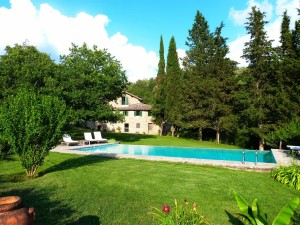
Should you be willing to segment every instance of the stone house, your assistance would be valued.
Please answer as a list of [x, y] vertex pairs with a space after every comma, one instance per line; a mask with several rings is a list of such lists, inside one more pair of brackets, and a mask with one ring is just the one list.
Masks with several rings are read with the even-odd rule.
[[150, 134], [155, 134], [155, 135], [159, 134], [159, 126], [153, 123], [153, 119], [151, 115], [151, 105], [145, 104], [143, 103], [141, 98], [130, 93], [125, 92], [123, 96], [114, 101], [110, 103], [116, 111], [117, 110], [123, 113], [125, 117], [125, 121], [121, 123], [106, 123], [106, 130], [124, 133], [129, 133]]

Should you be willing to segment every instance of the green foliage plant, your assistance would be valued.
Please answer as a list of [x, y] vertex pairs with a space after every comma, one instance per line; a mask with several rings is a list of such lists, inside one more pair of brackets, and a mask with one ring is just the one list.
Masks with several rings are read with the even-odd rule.
[[286, 185], [293, 187], [298, 190], [300, 190], [300, 166], [296, 164], [294, 164], [290, 166], [281, 166], [272, 170], [270, 173], [270, 176], [274, 178], [277, 182], [278, 181], [283, 184]]
[[108, 139], [108, 143], [116, 143], [117, 141], [116, 140], [112, 138], [113, 139]]
[[272, 223], [269, 223], [267, 219], [267, 215], [263, 210], [259, 204], [257, 199], [254, 200], [251, 205], [248, 204], [245, 199], [235, 192], [234, 191], [235, 198], [238, 204], [241, 213], [237, 213], [237, 217], [243, 224], [262, 225], [286, 225], [290, 224], [291, 218], [293, 215], [299, 203], [299, 197], [297, 197], [293, 198], [290, 202], [283, 207]]
[[183, 204], [178, 203], [176, 199], [175, 198], [174, 205], [173, 207], [172, 207], [168, 205], [163, 205], [161, 210], [160, 210], [156, 208], [151, 212], [149, 214], [153, 219], [153, 224], [160, 225], [190, 225], [207, 224], [205, 225], [211, 224], [206, 221], [206, 220], [203, 215], [201, 215], [197, 208], [195, 202], [191, 205], [189, 205], [188, 201], [184, 200]]
[[62, 135], [63, 129], [67, 122], [68, 115], [65, 104], [56, 97], [40, 95], [33, 93], [21, 92], [14, 97], [10, 97], [2, 104], [0, 112], [0, 119], [3, 129], [3, 133], [13, 152], [18, 154], [22, 167], [26, 170], [27, 176], [32, 177], [35, 175], [37, 168], [43, 164], [45, 158], [48, 154], [49, 150], [57, 144]]
[[6, 155], [10, 154], [10, 148], [7, 142], [4, 137], [1, 133], [1, 127], [0, 129], [0, 160], [4, 159]]

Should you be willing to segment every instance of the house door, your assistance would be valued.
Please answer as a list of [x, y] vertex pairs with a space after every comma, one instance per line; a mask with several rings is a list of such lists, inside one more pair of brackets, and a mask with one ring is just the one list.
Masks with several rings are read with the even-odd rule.
[[148, 123], [148, 133], [152, 133], [151, 132], [153, 128], [153, 124], [152, 123]]
[[129, 125], [130, 124], [126, 123], [124, 125], [124, 132], [129, 132]]

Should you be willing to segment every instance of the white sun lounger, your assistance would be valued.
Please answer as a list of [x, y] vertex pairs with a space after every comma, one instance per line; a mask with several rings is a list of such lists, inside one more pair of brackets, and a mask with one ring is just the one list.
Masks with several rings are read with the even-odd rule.
[[68, 134], [64, 134], [63, 137], [63, 141], [67, 146], [68, 144], [68, 146], [73, 144], [76, 145], [78, 144], [78, 141], [72, 140], [71, 136]]
[[288, 145], [286, 146], [293, 150], [300, 151], [300, 146], [296, 146]]
[[85, 141], [87, 141], [89, 142], [89, 146], [91, 142], [96, 142], [97, 140], [93, 138], [91, 133], [89, 132], [85, 133], [84, 134]]
[[107, 139], [103, 138], [102, 137], [101, 132], [99, 131], [95, 131], [97, 132], [94, 132], [95, 141], [102, 142], [107, 142]]

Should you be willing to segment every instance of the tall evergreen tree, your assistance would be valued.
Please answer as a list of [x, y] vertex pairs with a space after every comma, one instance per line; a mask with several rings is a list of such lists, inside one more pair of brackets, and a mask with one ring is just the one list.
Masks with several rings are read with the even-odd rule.
[[295, 56], [295, 52], [293, 40], [293, 35], [291, 31], [290, 30], [290, 18], [288, 15], [286, 10], [283, 15], [283, 17], [281, 25], [281, 34], [280, 38], [281, 48], [281, 54], [284, 56], [293, 57]]
[[246, 117], [248, 124], [249, 132], [259, 138], [259, 149], [264, 150], [264, 134], [269, 131], [273, 124], [276, 117], [273, 113], [276, 106], [276, 98], [273, 97], [276, 96], [277, 74], [274, 70], [273, 66], [274, 64], [274, 52], [272, 46], [272, 41], [269, 41], [264, 27], [267, 22], [264, 20], [265, 14], [255, 7], [252, 7], [252, 10], [249, 15], [248, 21], [246, 24], [246, 28], [251, 39], [245, 43], [245, 47], [243, 51], [243, 56], [249, 64], [248, 68], [249, 74], [248, 83], [246, 91], [248, 95], [246, 107], [242, 113]]
[[154, 101], [152, 110], [152, 114], [154, 118], [156, 124], [160, 125], [161, 126], [161, 130], [160, 134], [162, 134], [163, 130], [163, 124], [165, 120], [165, 79], [166, 75], [165, 68], [164, 47], [163, 38], [161, 35], [160, 40], [160, 47], [159, 54], [160, 56], [158, 66], [158, 71], [156, 79], [156, 84], [153, 91], [154, 93]]
[[210, 108], [210, 101], [207, 97], [208, 93], [210, 93], [210, 88], [213, 84], [212, 80], [207, 79], [209, 68], [208, 66], [212, 55], [213, 37], [209, 30], [208, 22], [198, 10], [192, 28], [189, 32], [186, 44], [189, 48], [186, 53], [183, 64], [184, 66], [184, 72], [182, 86], [183, 90], [182, 93], [181, 110], [180, 126], [187, 129], [197, 129], [199, 139], [202, 140], [202, 130], [208, 127], [209, 123], [209, 114], [207, 108]]
[[[295, 20], [295, 28], [292, 32], [293, 36], [293, 44], [296, 54], [296, 58], [300, 58], [300, 20], [299, 18], [296, 22]], [[298, 15], [300, 15], [300, 9], [298, 9]]]
[[180, 91], [181, 77], [181, 70], [178, 57], [176, 44], [174, 36], [173, 36], [170, 41], [168, 51], [167, 61], [166, 72], [167, 76], [166, 77], [166, 91], [165, 95], [166, 99], [165, 111], [168, 122], [176, 126], [177, 124], [179, 107], [178, 107]]
[[213, 50], [214, 54], [209, 65], [210, 69], [211, 77], [207, 78], [212, 81], [211, 90], [211, 96], [209, 96], [210, 102], [210, 107], [206, 110], [210, 111], [209, 126], [212, 129], [216, 131], [216, 139], [217, 143], [220, 143], [220, 134], [222, 130], [232, 130], [234, 118], [232, 108], [232, 92], [234, 84], [232, 78], [234, 74], [234, 70], [236, 69], [236, 63], [225, 56], [229, 53], [229, 49], [226, 43], [226, 38], [222, 37], [221, 33], [224, 26], [223, 21], [220, 26], [216, 28], [214, 35], [214, 43]]
[[[279, 60], [280, 69], [278, 73], [278, 78], [277, 87], [276, 98], [278, 105], [275, 110], [277, 119], [274, 129], [275, 133], [283, 127], [288, 122], [299, 117], [300, 113], [300, 100], [299, 95], [300, 91], [299, 86], [299, 66], [300, 62], [297, 58], [297, 53], [296, 46], [294, 42], [295, 38], [294, 36], [295, 32], [290, 30], [290, 18], [286, 10], [283, 15], [281, 26], [281, 31], [279, 51], [279, 55], [280, 61]], [[282, 140], [276, 140], [279, 144], [279, 148], [283, 147], [282, 146]]]

